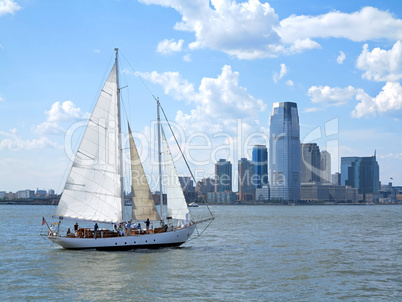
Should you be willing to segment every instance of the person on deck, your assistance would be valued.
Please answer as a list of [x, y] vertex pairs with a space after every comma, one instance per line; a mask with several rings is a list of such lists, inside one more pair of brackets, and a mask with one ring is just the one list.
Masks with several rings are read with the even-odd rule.
[[97, 223], [95, 223], [94, 228], [94, 237], [96, 240], [97, 235], [98, 227]]
[[79, 227], [78, 223], [76, 221], [76, 224], [74, 226], [74, 232], [76, 236], [79, 228]]
[[149, 231], [150, 221], [148, 217], [146, 221], [145, 220], [146, 227], [146, 231], [148, 234]]
[[71, 232], [69, 227], [67, 231], [67, 235], [68, 237]]
[[128, 221], [126, 225], [125, 231], [126, 233], [126, 235], [130, 235], [131, 229], [131, 221]]
[[119, 223], [118, 230], [117, 228], [119, 235], [120, 236], [124, 236], [124, 233], [123, 228], [121, 223]]

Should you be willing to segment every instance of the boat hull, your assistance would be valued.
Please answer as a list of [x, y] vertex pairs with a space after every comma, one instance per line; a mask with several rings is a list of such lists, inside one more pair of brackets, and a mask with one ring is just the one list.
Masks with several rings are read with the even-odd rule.
[[109, 250], [127, 250], [145, 248], [149, 249], [179, 246], [186, 242], [191, 236], [195, 229], [195, 225], [191, 225], [191, 226], [163, 233], [133, 235], [121, 237], [97, 238], [84, 238], [70, 237], [48, 236], [48, 239], [66, 249], [86, 249]]

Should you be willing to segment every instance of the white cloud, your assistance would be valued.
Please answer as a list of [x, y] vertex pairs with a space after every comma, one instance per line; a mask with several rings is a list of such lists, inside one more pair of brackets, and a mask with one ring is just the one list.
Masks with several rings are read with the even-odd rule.
[[278, 31], [284, 42], [291, 43], [299, 39], [314, 38], [345, 38], [357, 42], [379, 39], [397, 40], [402, 39], [402, 20], [394, 18], [391, 13], [372, 7], [363, 7], [360, 11], [352, 13], [346, 13], [335, 11], [317, 16], [307, 16], [303, 15], [299, 16], [293, 15], [281, 21]]
[[194, 89], [194, 85], [190, 83], [186, 80], [182, 78], [179, 72], [167, 72], [160, 74], [155, 71], [148, 73], [138, 73], [143, 78], [149, 80], [154, 83], [161, 85], [164, 89], [165, 94], [170, 95], [178, 100], [185, 100], [189, 101], [194, 100], [194, 96], [195, 94]]
[[191, 62], [191, 56], [188, 54], [187, 54], [183, 56], [183, 60], [186, 62]]
[[170, 54], [175, 52], [179, 52], [182, 50], [182, 46], [184, 42], [184, 40], [180, 40], [177, 42], [173, 41], [175, 40], [173, 39], [170, 40], [166, 39], [158, 43], [157, 50], [157, 52], [164, 54]]
[[316, 48], [321, 48], [321, 45], [318, 43], [314, 41], [309, 38], [304, 38], [306, 39], [298, 39], [292, 42], [292, 44], [289, 49], [285, 49], [284, 52], [285, 53], [289, 54], [300, 53], [306, 50], [308, 50]]
[[286, 83], [287, 86], [292, 87], [294, 86], [294, 84], [292, 80], [287, 80]]
[[346, 56], [344, 52], [343, 51], [339, 51], [339, 56], [337, 58], [337, 63], [339, 64], [343, 64], [343, 62], [346, 58]]
[[338, 106], [343, 105], [354, 99], [363, 100], [371, 98], [365, 93], [363, 89], [357, 88], [350, 86], [343, 88], [336, 87], [332, 88], [328, 86], [313, 86], [308, 89], [308, 94], [311, 98], [312, 103], [318, 103], [324, 106]]
[[69, 122], [76, 120], [88, 118], [88, 114], [82, 113], [80, 108], [76, 107], [72, 101], [66, 101], [61, 104], [58, 102], [53, 103], [50, 110], [44, 112], [47, 116], [47, 121], [41, 124], [36, 127], [35, 132], [39, 134], [55, 134], [60, 133], [64, 131], [63, 127], [59, 125], [60, 123]]
[[241, 59], [253, 59], [271, 57], [276, 57], [282, 54], [295, 54], [306, 50], [322, 47], [312, 38], [345, 38], [354, 41], [362, 41], [378, 39], [384, 39], [395, 40], [402, 39], [402, 20], [394, 18], [391, 13], [371, 7], [365, 7], [354, 13], [344, 13], [335, 11], [317, 16], [299, 16], [293, 15], [280, 21], [274, 9], [267, 3], [262, 3], [258, 0], [250, 0], [239, 3], [229, 0], [194, 1], [182, 0], [139, 0], [143, 3], [160, 5], [173, 8], [181, 14], [182, 20], [173, 27], [177, 30], [186, 31], [195, 33], [195, 40], [189, 44], [189, 49], [194, 49], [206, 47], [223, 52]]
[[305, 113], [310, 113], [320, 111], [324, 110], [322, 109], [324, 108], [313, 107], [309, 107], [311, 108], [306, 108], [302, 111]]
[[366, 71], [361, 77], [365, 78], [369, 80], [380, 81], [396, 81], [402, 78], [402, 43], [398, 40], [391, 49], [387, 51], [379, 48], [375, 48], [370, 52], [366, 43], [363, 47], [363, 50], [358, 59], [356, 65], [360, 69]]
[[0, 102], [5, 101], [5, 100], [0, 94]]
[[397, 119], [402, 119], [402, 88], [400, 84], [395, 82], [387, 82], [380, 93], [374, 98], [365, 93], [363, 89], [357, 88], [350, 86], [343, 88], [336, 87], [332, 88], [328, 86], [312, 86], [308, 91], [308, 95], [310, 96], [313, 103], [318, 103], [324, 106], [338, 106], [346, 104], [352, 100], [356, 100], [359, 102], [351, 114], [353, 118], [369, 117], [373, 117], [378, 114]]
[[285, 76], [287, 72], [287, 68], [285, 64], [281, 64], [281, 69], [279, 73], [279, 75], [276, 71], [273, 76], [273, 81], [276, 83]]
[[360, 102], [352, 113], [352, 116], [356, 118], [360, 118], [364, 116], [375, 116], [377, 113], [380, 114], [399, 119], [402, 119], [402, 88], [399, 83], [391, 82], [387, 82], [385, 86], [382, 89], [382, 90], [375, 98], [365, 99]]
[[0, 141], [0, 150], [8, 149], [11, 150], [24, 150], [43, 149], [48, 148], [52, 149], [61, 147], [56, 144], [45, 137], [41, 137], [38, 139], [24, 139], [20, 137], [15, 129], [10, 129], [9, 132], [0, 131], [0, 138], [3, 137]]
[[202, 131], [209, 133], [224, 131], [231, 131], [236, 128], [237, 118], [242, 119], [245, 124], [251, 124], [255, 125], [258, 118], [258, 113], [264, 111], [266, 107], [262, 100], [256, 99], [248, 93], [247, 89], [239, 85], [239, 72], [233, 72], [230, 66], [226, 65], [222, 68], [221, 74], [216, 78], [203, 78], [197, 92], [194, 89], [194, 85], [181, 77], [179, 73], [175, 72], [169, 72], [161, 74], [154, 72], [141, 74], [142, 77], [163, 86], [166, 94], [170, 95], [178, 100], [186, 100], [197, 105], [189, 114], [178, 110], [175, 121], [187, 130], [196, 131]]
[[278, 17], [273, 8], [267, 3], [261, 3], [257, 0], [250, 0], [242, 3], [226, 0], [211, 0], [211, 7], [208, 1], [197, 1], [177, 0], [173, 1], [149, 0], [139, 0], [147, 4], [156, 4], [173, 8], [181, 14], [182, 20], [175, 25], [175, 30], [194, 32], [196, 40], [189, 44], [190, 49], [193, 49], [206, 47], [224, 52], [242, 59], [253, 59], [263, 57], [274, 56], [283, 51], [280, 40], [275, 28], [279, 25]]
[[11, 0], [0, 0], [0, 16], [7, 14], [13, 14], [17, 11], [21, 9], [21, 8], [15, 1]]

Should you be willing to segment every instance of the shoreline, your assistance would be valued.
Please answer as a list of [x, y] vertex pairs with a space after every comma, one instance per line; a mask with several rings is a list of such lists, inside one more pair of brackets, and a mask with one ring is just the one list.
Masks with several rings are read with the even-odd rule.
[[[288, 202], [258, 202], [236, 203], [208, 203], [207, 206], [343, 206], [361, 206], [384, 205], [402, 205], [402, 203], [352, 203], [330, 202], [326, 201], [320, 202], [299, 201], [294, 203]], [[47, 198], [40, 199], [14, 200], [0, 200], [0, 205], [48, 205], [57, 206], [60, 198], [53, 198], [45, 199]], [[205, 206], [206, 204], [199, 203], [198, 206]]]

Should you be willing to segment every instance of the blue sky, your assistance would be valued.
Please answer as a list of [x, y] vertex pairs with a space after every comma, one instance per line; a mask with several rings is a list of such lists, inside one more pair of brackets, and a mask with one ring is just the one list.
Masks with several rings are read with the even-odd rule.
[[[273, 102], [290, 101], [298, 103], [302, 142], [317, 142], [322, 150], [326, 149], [332, 154], [332, 173], [339, 171], [340, 156], [371, 156], [376, 149], [382, 183], [388, 183], [392, 177], [394, 185], [402, 185], [402, 86], [402, 7], [399, 1], [337, 1], [251, 0], [247, 1], [125, 0], [55, 1], [33, 0], [0, 0], [0, 190], [11, 191], [22, 189], [54, 189], [60, 193], [69, 161], [70, 138], [66, 133], [85, 119], [111, 66], [115, 46], [121, 50], [124, 75], [121, 82], [129, 84], [124, 96], [132, 127], [142, 148], [148, 147], [155, 110], [155, 103], [148, 91], [133, 73], [139, 74], [153, 94], [159, 97], [170, 120], [177, 123], [182, 135], [182, 147], [187, 148], [197, 179], [213, 175], [213, 162], [221, 157], [230, 159], [236, 168], [239, 157], [251, 157], [250, 147], [255, 143], [264, 143], [269, 132], [269, 118]], [[146, 167], [151, 175], [157, 170], [149, 163]], [[178, 172], [186, 174], [180, 163]]]

